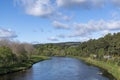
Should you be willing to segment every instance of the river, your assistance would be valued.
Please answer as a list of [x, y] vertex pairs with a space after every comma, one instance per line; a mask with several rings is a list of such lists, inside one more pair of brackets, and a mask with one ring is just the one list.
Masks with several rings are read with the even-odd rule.
[[2, 76], [0, 76], [0, 80], [112, 80], [100, 74], [102, 73], [100, 69], [96, 67], [89, 65], [86, 64], [82, 61], [77, 59], [64, 57], [52, 57], [52, 59], [43, 61], [41, 62], [39, 62], [33, 65], [33, 67], [25, 71], [17, 72], [9, 74]]

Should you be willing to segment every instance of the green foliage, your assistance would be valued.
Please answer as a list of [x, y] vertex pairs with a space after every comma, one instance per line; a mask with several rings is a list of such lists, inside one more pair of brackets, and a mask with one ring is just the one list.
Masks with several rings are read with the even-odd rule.
[[[108, 34], [105, 36], [96, 40], [95, 39], [80, 43], [76, 42], [77, 43], [66, 43], [50, 44], [45, 44], [35, 45], [35, 46], [37, 50], [39, 55], [55, 56], [57, 55], [58, 56], [75, 55], [73, 56], [91, 57], [98, 60], [108, 61], [108, 60], [110, 61], [111, 59], [111, 62], [116, 64], [116, 62], [119, 66], [120, 62], [119, 64], [120, 60], [119, 62], [120, 56], [120, 33], [116, 33], [114, 34]], [[96, 58], [93, 56], [96, 55]]]
[[37, 55], [37, 51], [33, 46], [32, 44], [25, 43], [21, 43], [8, 40], [0, 40], [0, 74], [3, 74], [16, 71], [23, 70], [28, 68], [32, 66], [33, 63], [43, 60], [48, 59], [48, 58], [41, 56]]
[[25, 70], [31, 67], [34, 63], [44, 60], [49, 59], [49, 57], [36, 55], [32, 55], [30, 59], [25, 61], [21, 63], [12, 64], [12, 65], [5, 67], [1, 67], [0, 70], [0, 74], [4, 74], [18, 71]]
[[3, 67], [7, 66], [14, 63], [14, 60], [16, 56], [13, 54], [11, 49], [7, 47], [3, 46], [1, 46], [0, 49], [0, 66]]

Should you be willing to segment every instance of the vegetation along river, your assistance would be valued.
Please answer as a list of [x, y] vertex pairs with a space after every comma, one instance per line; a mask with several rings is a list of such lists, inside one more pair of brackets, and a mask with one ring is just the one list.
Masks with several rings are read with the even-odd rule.
[[89, 65], [85, 64], [84, 62], [77, 59], [64, 57], [52, 57], [52, 59], [43, 61], [41, 62], [39, 62], [33, 65], [33, 67], [25, 71], [18, 72], [9, 74], [2, 76], [0, 76], [0, 80], [112, 80], [105, 76], [101, 75], [102, 73], [100, 69], [96, 67]]

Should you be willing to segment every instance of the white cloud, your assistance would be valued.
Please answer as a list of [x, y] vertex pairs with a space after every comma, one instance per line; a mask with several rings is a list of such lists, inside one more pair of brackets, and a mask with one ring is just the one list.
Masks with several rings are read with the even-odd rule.
[[108, 30], [103, 30], [102, 32], [102, 36], [105, 36], [107, 34], [111, 32]]
[[60, 41], [55, 37], [49, 37], [48, 40], [53, 41]]
[[54, 20], [63, 20], [67, 21], [71, 20], [72, 17], [64, 15], [62, 15], [64, 14], [58, 11], [59, 8], [58, 7], [54, 7], [56, 6], [54, 2], [53, 4], [51, 0], [14, 0], [15, 2], [13, 3], [17, 3], [15, 4], [20, 6], [21, 4], [22, 8], [24, 8], [26, 14], [30, 15], [35, 16], [46, 18], [48, 18]]
[[53, 15], [54, 11], [54, 9], [51, 5], [50, 0], [17, 0], [17, 3], [23, 6], [25, 10], [26, 13], [30, 15], [44, 17], [50, 17], [50, 15]]
[[63, 20], [68, 21], [70, 21], [71, 20], [73, 16], [63, 16]]
[[[63, 13], [59, 12], [57, 12], [56, 16], [57, 18], [56, 19], [60, 20], [60, 18], [63, 20], [67, 21], [71, 20], [72, 16], [63, 15]], [[59, 18], [58, 19], [58, 17], [59, 17]]]
[[69, 25], [68, 24], [64, 24], [60, 22], [56, 21], [55, 21], [52, 23], [55, 28], [60, 29], [69, 29]]
[[60, 7], [68, 7], [78, 5], [82, 4], [86, 2], [86, 0], [56, 0], [57, 5]]
[[107, 29], [110, 30], [116, 30], [120, 29], [120, 20], [118, 21], [110, 21], [106, 23]]
[[104, 4], [106, 0], [56, 0], [57, 5], [58, 7], [71, 8], [80, 8], [89, 9], [93, 8], [100, 7], [104, 6]]
[[108, 31], [120, 30], [120, 20], [118, 21], [114, 20], [106, 21], [103, 20], [97, 21], [92, 20], [87, 23], [78, 23], [74, 24], [75, 29], [74, 30], [72, 34], [68, 35], [68, 37], [79, 37], [82, 36], [80, 37], [85, 36], [91, 35], [96, 32], [100, 32], [105, 33], [103, 34], [110, 32]]
[[86, 37], [79, 37], [76, 41], [84, 42], [90, 40], [91, 38], [84, 36]]
[[0, 28], [0, 39], [9, 38], [16, 38], [17, 36], [15, 32], [9, 29], [6, 29]]

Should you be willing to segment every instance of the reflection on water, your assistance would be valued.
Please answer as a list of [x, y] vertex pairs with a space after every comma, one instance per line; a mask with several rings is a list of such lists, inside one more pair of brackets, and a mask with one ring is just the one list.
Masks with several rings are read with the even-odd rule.
[[32, 68], [26, 71], [14, 73], [3, 76], [0, 77], [0, 80], [110, 80], [106, 77], [101, 76], [103, 75], [97, 74], [101, 72], [100, 71], [98, 68], [91, 66], [86, 65], [86, 64], [79, 60], [71, 58], [61, 57], [54, 57], [50, 60], [43, 61], [35, 64], [34, 64]]

